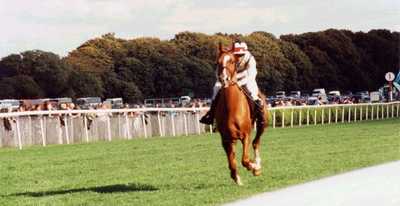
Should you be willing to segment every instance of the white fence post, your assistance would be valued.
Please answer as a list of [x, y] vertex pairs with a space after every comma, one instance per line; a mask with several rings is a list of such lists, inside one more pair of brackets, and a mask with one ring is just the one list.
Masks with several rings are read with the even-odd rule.
[[354, 122], [358, 121], [357, 120], [357, 106], [354, 106]]
[[282, 119], [282, 123], [281, 127], [284, 128], [285, 126], [285, 119], [284, 110], [281, 111], [282, 116], [281, 121]]
[[394, 104], [391, 104], [391, 118], [394, 118]]
[[345, 116], [344, 111], [345, 113], [345, 109], [343, 105], [342, 108], [342, 119], [341, 117], [342, 121], [343, 124], [345, 120], [344, 121]]
[[111, 130], [110, 115], [109, 117], [107, 113], [107, 131], [108, 141], [111, 141], [112, 139]]
[[304, 110], [301, 109], [300, 108], [298, 113], [299, 115], [299, 126], [302, 126], [302, 111]]
[[68, 144], [70, 144], [69, 133], [68, 128], [68, 124], [67, 119], [65, 114], [64, 117], [64, 127], [66, 138], [67, 145]]
[[16, 124], [17, 136], [17, 140], [18, 148], [21, 149], [22, 149], [22, 145], [21, 134], [19, 122], [19, 117], [17, 117], [16, 120]]
[[130, 125], [128, 115], [127, 111], [125, 114], [124, 112], [125, 124], [126, 125], [125, 128], [126, 131], [124, 133], [128, 136], [125, 138], [130, 139], [131, 139], [130, 130]]
[[309, 126], [309, 114], [310, 110], [308, 108], [307, 110], [307, 126]]
[[145, 118], [145, 114], [144, 112], [141, 116], [142, 124], [143, 125], [144, 137], [147, 138], [148, 137], [147, 134], [147, 130]]
[[349, 123], [351, 120], [351, 105], [349, 108], [348, 121]]
[[46, 142], [44, 130], [43, 117], [44, 116], [40, 115], [40, 127], [41, 131], [42, 145], [45, 146], [46, 146]]
[[89, 140], [88, 127], [87, 116], [86, 115], [82, 115], [84, 119], [84, 125], [85, 135], [86, 141], [88, 144]]
[[338, 109], [339, 108], [335, 107], [335, 123], [339, 122], [338, 121]]
[[328, 117], [328, 124], [331, 124], [331, 107], [329, 107], [328, 112], [329, 112]]
[[321, 110], [322, 110], [321, 113], [321, 124], [324, 125], [325, 117], [324, 107], [322, 107]]
[[291, 127], [293, 127], [293, 120], [294, 116], [293, 118], [294, 113], [293, 115], [293, 108], [291, 111]]
[[59, 144], [63, 144], [62, 133], [62, 127], [60, 119], [58, 122], [59, 122], [58, 134], [58, 138]]
[[158, 122], [159, 132], [160, 136], [163, 136], [162, 132], [162, 128], [160, 116], [160, 112], [157, 112], [157, 116]]
[[390, 108], [388, 103], [386, 106], [386, 119], [389, 118], [390, 118]]
[[379, 109], [379, 105], [376, 105], [376, 114], [377, 112], [376, 119], [379, 120], [380, 118]]
[[32, 138], [32, 120], [31, 116], [28, 116], [29, 123], [28, 124], [28, 129], [29, 133], [28, 134], [29, 138]]
[[74, 128], [73, 118], [71, 115], [70, 120], [71, 120], [70, 123], [71, 121], [70, 127], [71, 129], [70, 136], [72, 139], [73, 142], [75, 137]]
[[273, 128], [275, 128], [276, 124], [276, 112], [274, 109], [273, 114]]
[[314, 112], [314, 125], [318, 124], [317, 123], [317, 111], [315, 107]]
[[188, 136], [187, 120], [186, 113], [184, 113], [184, 125], [185, 135]]
[[172, 130], [173, 136], [176, 136], [175, 127], [174, 117], [174, 113], [173, 112], [169, 113], [171, 114], [171, 116]]
[[374, 118], [374, 107], [375, 106], [371, 105], [371, 120], [374, 120], [375, 116]]
[[387, 104], [386, 109], [386, 118], [389, 118], [389, 104]]
[[197, 132], [199, 134], [201, 134], [200, 128], [200, 124], [199, 119], [200, 121], [199, 114], [198, 112], [194, 110], [196, 118]]

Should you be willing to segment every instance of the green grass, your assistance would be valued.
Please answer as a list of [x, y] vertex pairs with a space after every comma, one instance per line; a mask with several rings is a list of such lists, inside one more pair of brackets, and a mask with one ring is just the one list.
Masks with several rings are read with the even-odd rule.
[[254, 177], [241, 166], [239, 171], [245, 186], [237, 187], [229, 177], [226, 157], [220, 144], [219, 134], [198, 136], [142, 139], [127, 141], [104, 142], [76, 145], [59, 145], [27, 148], [21, 151], [13, 149], [0, 149], [0, 205], [173, 205], [215, 205], [250, 196], [254, 194], [308, 181], [358, 168], [400, 159], [400, 119], [395, 120], [373, 121], [354, 124], [342, 124], [326, 126], [313, 126], [301, 128], [268, 130], [262, 140], [263, 174], [259, 177]]

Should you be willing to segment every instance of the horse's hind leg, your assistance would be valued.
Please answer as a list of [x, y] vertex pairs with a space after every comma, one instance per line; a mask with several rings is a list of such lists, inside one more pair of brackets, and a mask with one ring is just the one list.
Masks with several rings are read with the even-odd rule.
[[227, 155], [229, 167], [231, 175], [231, 177], [235, 182], [236, 184], [241, 185], [242, 185], [242, 183], [237, 171], [237, 165], [235, 155], [235, 151], [234, 142], [229, 141], [225, 141], [223, 140], [222, 144]]
[[261, 136], [263, 133], [265, 129], [265, 127], [264, 125], [260, 126], [257, 125], [256, 135], [252, 143], [253, 148], [254, 150], [254, 154], [255, 168], [253, 171], [253, 175], [258, 176], [261, 174], [261, 164], [260, 147], [261, 146], [260, 144]]

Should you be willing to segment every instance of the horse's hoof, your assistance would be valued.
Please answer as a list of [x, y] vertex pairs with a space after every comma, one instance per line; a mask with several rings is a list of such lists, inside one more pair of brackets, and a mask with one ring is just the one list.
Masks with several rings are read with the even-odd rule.
[[240, 177], [238, 175], [235, 180], [234, 179], [235, 183], [239, 186], [242, 186], [243, 184], [241, 181]]
[[235, 181], [235, 183], [239, 186], [243, 186], [243, 183], [239, 180], [240, 181]]
[[253, 175], [256, 176], [260, 176], [262, 172], [261, 173], [261, 169], [257, 169], [259, 170], [253, 170]]

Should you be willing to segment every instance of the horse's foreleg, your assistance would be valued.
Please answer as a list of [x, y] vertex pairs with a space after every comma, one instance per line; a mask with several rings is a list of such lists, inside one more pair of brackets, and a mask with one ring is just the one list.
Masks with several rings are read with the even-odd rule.
[[241, 139], [243, 148], [242, 159], [242, 165], [249, 170], [254, 170], [256, 168], [256, 164], [250, 161], [249, 154], [249, 140], [250, 142], [249, 138], [250, 138], [248, 134], [246, 137], [245, 136], [242, 140]]
[[227, 155], [229, 167], [231, 175], [231, 177], [238, 185], [242, 185], [242, 183], [238, 174], [237, 169], [237, 165], [236, 161], [235, 154], [234, 142], [228, 141], [223, 141], [222, 143], [225, 151]]

